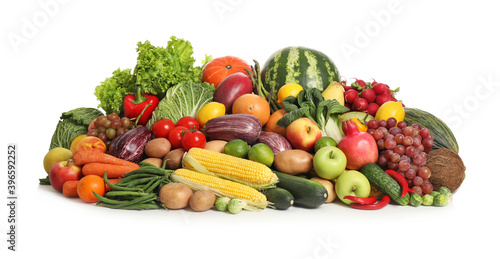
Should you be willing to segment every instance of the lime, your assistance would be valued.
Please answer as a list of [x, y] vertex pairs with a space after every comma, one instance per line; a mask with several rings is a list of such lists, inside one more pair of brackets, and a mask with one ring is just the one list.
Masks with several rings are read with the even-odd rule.
[[246, 144], [248, 143], [241, 139], [233, 139], [225, 144], [224, 149], [224, 153], [230, 155], [237, 157], [244, 158], [246, 158], [250, 149], [250, 145]]
[[316, 152], [321, 148], [327, 146], [332, 146], [336, 147], [337, 146], [337, 142], [332, 138], [327, 136], [323, 136], [315, 142], [314, 147], [315, 152]]
[[253, 145], [250, 149], [248, 153], [248, 158], [253, 161], [261, 163], [269, 167], [273, 164], [274, 160], [274, 154], [271, 148], [265, 144], [263, 143], [260, 143]]

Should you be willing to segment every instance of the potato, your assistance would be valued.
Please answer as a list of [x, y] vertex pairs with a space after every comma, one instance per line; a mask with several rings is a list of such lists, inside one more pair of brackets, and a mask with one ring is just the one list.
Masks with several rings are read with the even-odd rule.
[[280, 151], [275, 157], [274, 165], [278, 171], [292, 175], [296, 175], [302, 173], [308, 173], [313, 167], [313, 155], [305, 151], [298, 149], [294, 149], [290, 150]]
[[146, 143], [145, 148], [145, 153], [148, 157], [157, 158], [163, 158], [170, 151], [171, 147], [171, 143], [165, 138], [156, 138], [151, 140]]
[[186, 208], [189, 204], [190, 197], [192, 196], [193, 192], [187, 185], [180, 183], [173, 183], [173, 182], [165, 185], [160, 189], [159, 196], [161, 203], [166, 207], [173, 210]]
[[309, 179], [320, 183], [326, 188], [326, 189], [328, 193], [328, 197], [325, 203], [330, 203], [334, 201], [336, 197], [336, 193], [334, 189], [334, 185], [331, 181], [321, 178], [317, 177], [313, 177]]
[[163, 160], [160, 158], [147, 158], [142, 161], [142, 162], [146, 162], [151, 164], [157, 167], [161, 168], [163, 164]]
[[179, 149], [175, 149], [167, 153], [163, 159], [164, 163], [166, 160], [165, 168], [168, 169], [177, 169], [181, 167], [182, 165], [182, 159], [185, 152], [185, 149], [181, 148], [177, 148]]
[[195, 211], [202, 212], [200, 211], [205, 211], [210, 209], [214, 206], [216, 198], [216, 196], [212, 191], [206, 190], [198, 190], [193, 193], [190, 198], [189, 202], [189, 206]]
[[223, 153], [225, 144], [227, 143], [227, 141], [221, 140], [212, 140], [207, 142], [204, 149], [210, 150], [218, 152]]

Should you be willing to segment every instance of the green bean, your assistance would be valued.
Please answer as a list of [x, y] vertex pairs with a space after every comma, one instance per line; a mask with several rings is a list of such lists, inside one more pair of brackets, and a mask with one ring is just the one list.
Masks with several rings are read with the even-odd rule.
[[137, 186], [141, 184], [145, 184], [152, 180], [156, 179], [158, 177], [156, 176], [152, 176], [154, 177], [142, 178], [136, 179], [132, 181], [131, 181], [126, 185], [124, 187], [132, 188]]
[[109, 197], [107, 198], [114, 197], [124, 197], [128, 196], [137, 197], [148, 195], [147, 193], [142, 192], [124, 191], [108, 191], [105, 195], [105, 197]]
[[165, 176], [174, 171], [175, 170], [169, 170], [161, 168], [151, 165], [144, 165], [139, 168], [128, 173], [127, 174], [126, 176], [137, 174], [144, 173], [154, 174], [160, 176]]
[[96, 204], [99, 205], [103, 203], [112, 204], [117, 205], [128, 201], [123, 201], [111, 199], [104, 197], [94, 192], [94, 196], [100, 201]]
[[140, 173], [142, 174], [127, 175], [119, 181], [116, 185], [124, 186], [130, 182], [131, 181], [136, 179], [150, 177], [154, 177], [158, 175], [146, 173]]
[[109, 181], [107, 177], [107, 173], [106, 171], [103, 178], [105, 182], [110, 188], [114, 190], [131, 191], [137, 191], [142, 190], [139, 188], [133, 188], [125, 187], [114, 184], [110, 182]]
[[162, 181], [162, 179], [160, 179], [156, 181], [150, 186], [146, 189], [143, 191], [146, 193], [150, 193], [158, 186], [159, 186]]
[[108, 207], [117, 209], [120, 208], [132, 205], [135, 205], [148, 202], [153, 201], [157, 198], [156, 194], [152, 193], [145, 196], [139, 197], [129, 201], [123, 202], [125, 203], [115, 204], [109, 204], [109, 206]]
[[158, 181], [161, 181], [161, 177], [157, 177], [153, 179], [149, 182], [140, 188], [143, 190], [146, 190], [152, 185]]
[[[165, 208], [164, 206], [160, 205], [154, 201], [152, 201], [152, 202], [136, 204], [134, 205], [125, 206], [118, 209], [135, 210], [141, 210], [156, 209]], [[115, 208], [109, 205], [111, 204], [103, 204], [105, 203], [99, 205], [101, 206], [111, 208]]]

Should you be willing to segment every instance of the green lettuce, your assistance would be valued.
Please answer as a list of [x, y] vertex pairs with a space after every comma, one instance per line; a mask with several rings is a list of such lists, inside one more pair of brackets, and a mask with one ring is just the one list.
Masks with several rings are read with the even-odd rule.
[[204, 105], [212, 101], [215, 88], [212, 84], [188, 81], [184, 81], [168, 89], [164, 98], [160, 101], [147, 125], [148, 128], [151, 128], [153, 123], [161, 119], [167, 118], [171, 120], [175, 123], [181, 118], [185, 116], [190, 116], [195, 117], [199, 109]]
[[97, 108], [101, 108], [108, 114], [114, 113], [121, 114], [122, 112], [123, 100], [126, 95], [132, 93], [136, 88], [135, 83], [136, 79], [134, 75], [131, 73], [131, 69], [118, 69], [113, 72], [113, 76], [108, 78], [95, 88], [94, 94], [100, 102]]
[[93, 108], [89, 108], [81, 107], [62, 113], [59, 121], [53, 134], [50, 145], [49, 150], [57, 147], [61, 147], [69, 149], [73, 140], [80, 135], [87, 134], [89, 124], [96, 118], [104, 114], [100, 110]]

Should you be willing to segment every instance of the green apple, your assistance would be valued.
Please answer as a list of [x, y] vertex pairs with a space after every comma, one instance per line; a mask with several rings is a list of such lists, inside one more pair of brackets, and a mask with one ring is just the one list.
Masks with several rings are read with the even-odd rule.
[[315, 152], [316, 152], [321, 148], [327, 146], [332, 146], [336, 147], [337, 146], [337, 142], [332, 138], [327, 136], [323, 136], [315, 142], [314, 147]]
[[332, 146], [326, 146], [319, 149], [314, 155], [313, 160], [313, 164], [314, 170], [318, 176], [324, 179], [331, 180], [335, 179], [345, 171], [347, 163], [347, 159], [343, 151], [336, 147]]
[[337, 195], [340, 200], [346, 204], [350, 204], [353, 202], [348, 199], [343, 199], [343, 197], [348, 196], [353, 196], [365, 198], [369, 197], [371, 190], [371, 186], [368, 180], [365, 175], [364, 175], [358, 171], [354, 170], [348, 170], [341, 174], [337, 179], [335, 186], [335, 190]]

